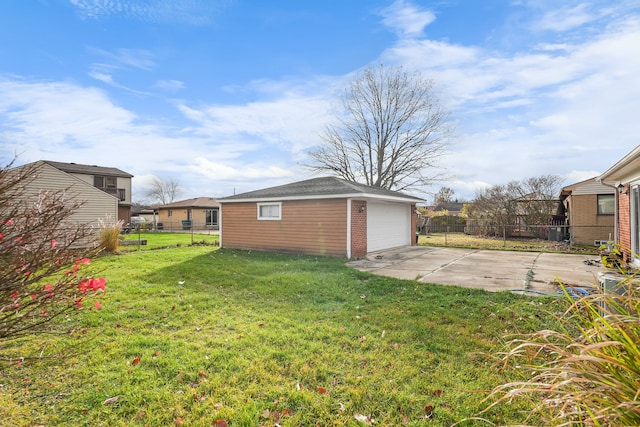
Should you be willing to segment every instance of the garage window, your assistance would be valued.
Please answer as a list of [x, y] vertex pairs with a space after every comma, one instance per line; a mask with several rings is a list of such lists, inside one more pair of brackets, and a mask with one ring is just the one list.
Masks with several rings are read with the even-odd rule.
[[281, 201], [276, 203], [257, 203], [258, 216], [258, 220], [281, 220]]

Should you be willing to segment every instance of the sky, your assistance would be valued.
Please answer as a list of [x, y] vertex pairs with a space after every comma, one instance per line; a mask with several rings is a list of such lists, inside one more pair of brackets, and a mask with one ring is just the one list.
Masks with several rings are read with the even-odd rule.
[[227, 196], [319, 176], [305, 167], [310, 150], [322, 143], [322, 129], [336, 122], [335, 112], [346, 87], [365, 68], [378, 65], [399, 66], [433, 80], [439, 102], [450, 114], [453, 130], [446, 156], [439, 162], [447, 181], [414, 190], [410, 194], [429, 200], [440, 187], [450, 187], [458, 200], [472, 200], [477, 190], [544, 174], [562, 175], [567, 186], [602, 173], [640, 143], [640, 0], [267, 0], [1, 0], [0, 11], [0, 160], [4, 164], [17, 156], [17, 164], [48, 160], [116, 167], [133, 175], [133, 201], [144, 203], [153, 178], [178, 181], [182, 190], [178, 199]]

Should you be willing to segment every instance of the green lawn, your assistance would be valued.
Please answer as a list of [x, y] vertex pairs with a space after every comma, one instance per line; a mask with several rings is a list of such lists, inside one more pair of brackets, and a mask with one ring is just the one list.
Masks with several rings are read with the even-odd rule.
[[[367, 423], [356, 419], [374, 418], [376, 425], [445, 426], [475, 415], [487, 405], [482, 401], [494, 386], [511, 379], [494, 366], [486, 354], [499, 350], [504, 336], [551, 326], [551, 313], [560, 310], [562, 299], [546, 299], [435, 285], [374, 276], [347, 268], [342, 259], [220, 250], [207, 245], [125, 253], [94, 260], [91, 267], [107, 279], [107, 293], [100, 296], [101, 311], [86, 309], [66, 322], [78, 325], [76, 335], [83, 343], [71, 349], [66, 337], [34, 337], [0, 348], [4, 354], [44, 356], [0, 364], [0, 424], [16, 426], [162, 426], [173, 425], [198, 426], [359, 426]], [[502, 405], [482, 415], [495, 424], [523, 423], [530, 407]], [[460, 425], [490, 425], [479, 421], [466, 421]]]

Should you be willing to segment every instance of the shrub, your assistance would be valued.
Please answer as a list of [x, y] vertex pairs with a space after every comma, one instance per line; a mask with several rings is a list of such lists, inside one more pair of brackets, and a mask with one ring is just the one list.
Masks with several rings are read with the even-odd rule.
[[[64, 318], [67, 313], [81, 308], [88, 292], [104, 291], [105, 280], [84, 277], [82, 271], [90, 262], [89, 257], [96, 252], [86, 248], [94, 235], [89, 227], [71, 220], [71, 216], [81, 205], [68, 190], [50, 191], [40, 191], [33, 185], [38, 173], [38, 166], [30, 165], [14, 168], [10, 164], [0, 167], [0, 355], [5, 356], [7, 342], [22, 336], [67, 331], [72, 328], [72, 322], [53, 322], [58, 318]], [[101, 308], [96, 300], [95, 309]]]
[[622, 276], [616, 293], [597, 292], [576, 300], [565, 290], [570, 305], [567, 311], [561, 316], [558, 331], [544, 330], [510, 341], [506, 352], [500, 355], [503, 366], [520, 371], [525, 376], [525, 380], [501, 385], [493, 390], [492, 397], [497, 398], [490, 406], [505, 403], [517, 398], [529, 399], [535, 412], [545, 421], [545, 425], [564, 426], [574, 425], [593, 426], [640, 426], [640, 320], [638, 316], [640, 305], [640, 292], [638, 278], [631, 275]]

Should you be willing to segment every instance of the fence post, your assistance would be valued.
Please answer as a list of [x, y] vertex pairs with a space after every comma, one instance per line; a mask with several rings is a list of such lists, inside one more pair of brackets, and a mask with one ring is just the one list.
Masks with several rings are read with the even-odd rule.
[[506, 225], [503, 225], [503, 247], [506, 247]]

